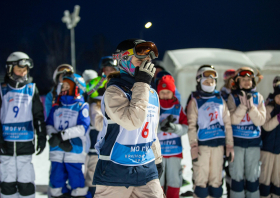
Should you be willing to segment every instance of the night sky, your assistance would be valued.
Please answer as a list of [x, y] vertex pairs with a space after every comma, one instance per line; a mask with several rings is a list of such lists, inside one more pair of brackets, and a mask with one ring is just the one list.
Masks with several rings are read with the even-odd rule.
[[[69, 41], [70, 32], [61, 20], [64, 10], [68, 10], [72, 13], [75, 4], [81, 5], [80, 15], [81, 20], [75, 29], [77, 64], [77, 69], [80, 74], [85, 69], [96, 69], [100, 56], [110, 55], [115, 49], [119, 42], [125, 39], [139, 37], [140, 31], [143, 31], [143, 39], [155, 41], [160, 53], [159, 59], [162, 59], [165, 51], [174, 49], [203, 47], [224, 48], [245, 51], [275, 49], [280, 49], [280, 0], [246, 0], [212, 0], [190, 1], [185, 0], [177, 1], [128, 1], [64, 0], [47, 0], [22, 0], [14, 1], [2, 0], [0, 4], [1, 25], [0, 42], [1, 73], [5, 72], [5, 62], [9, 54], [14, 51], [24, 51], [34, 60], [35, 66], [31, 73], [40, 90], [40, 93], [45, 93], [50, 89], [52, 72], [55, 67], [64, 62], [70, 63], [70, 48]], [[154, 25], [149, 29], [144, 29], [144, 24], [150, 20]]]

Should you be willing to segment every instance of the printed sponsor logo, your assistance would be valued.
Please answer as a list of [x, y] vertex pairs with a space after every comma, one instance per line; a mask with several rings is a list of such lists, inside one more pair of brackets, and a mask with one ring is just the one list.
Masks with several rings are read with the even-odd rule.
[[14, 101], [13, 97], [9, 97], [8, 100], [8, 102], [10, 102]]

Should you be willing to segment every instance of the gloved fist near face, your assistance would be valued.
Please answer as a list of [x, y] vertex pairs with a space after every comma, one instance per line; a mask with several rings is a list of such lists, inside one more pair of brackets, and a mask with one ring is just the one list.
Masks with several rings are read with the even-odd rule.
[[140, 66], [135, 68], [135, 82], [142, 82], [146, 83], [150, 85], [153, 77], [156, 70], [156, 68], [154, 68], [154, 64], [146, 60], [145, 62], [144, 60]]

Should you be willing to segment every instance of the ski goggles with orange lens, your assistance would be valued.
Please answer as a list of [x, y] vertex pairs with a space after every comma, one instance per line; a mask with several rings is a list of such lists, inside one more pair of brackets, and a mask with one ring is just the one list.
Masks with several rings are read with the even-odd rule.
[[73, 69], [67, 66], [61, 66], [58, 70], [58, 72], [67, 72], [65, 73], [69, 72], [73, 72]]
[[238, 76], [245, 77], [246, 76], [250, 77], [254, 77], [254, 73], [252, 71], [246, 70], [242, 70], [244, 71], [240, 71], [238, 74]]
[[140, 43], [136, 43], [135, 47], [126, 51], [120, 53], [114, 54], [113, 55], [113, 59], [121, 60], [122, 59], [126, 59], [130, 56], [134, 55], [136, 57], [140, 59], [143, 59], [147, 57], [148, 56], [150, 56], [152, 60], [153, 59], [158, 58], [158, 50], [156, 46], [153, 42], [142, 42]]
[[206, 78], [210, 78], [208, 77], [215, 79], [219, 78], [218, 77], [217, 72], [212, 70], [207, 70], [203, 72], [202, 76]]

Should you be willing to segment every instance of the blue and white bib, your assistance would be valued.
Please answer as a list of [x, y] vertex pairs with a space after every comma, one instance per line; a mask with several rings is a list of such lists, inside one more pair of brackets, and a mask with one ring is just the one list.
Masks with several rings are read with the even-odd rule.
[[[182, 150], [181, 137], [174, 133], [170, 133], [161, 131], [162, 132], [158, 133], [158, 138], [160, 142], [161, 146], [161, 152], [163, 156], [170, 156], [177, 155], [182, 153]], [[175, 104], [177, 105], [174, 105], [170, 108], [165, 108], [161, 107], [160, 112], [160, 123], [170, 115], [174, 115], [172, 116], [177, 119], [176, 120], [174, 123], [177, 124], [179, 123], [179, 120], [181, 108], [180, 104]]]
[[196, 94], [192, 97], [195, 99], [197, 105], [198, 113], [198, 122], [197, 120], [198, 128], [198, 133], [197, 133], [199, 142], [200, 141], [206, 141], [219, 138], [225, 138], [225, 131], [224, 124], [222, 116], [223, 116], [223, 102], [222, 98], [219, 94], [215, 94], [214, 96], [207, 97], [203, 97]]
[[1, 83], [1, 96], [2, 100], [1, 113], [1, 119], [4, 141], [10, 141], [21, 142], [32, 141], [34, 138], [33, 115], [32, 114], [32, 101], [35, 90], [35, 84], [30, 83], [20, 88], [12, 88], [9, 84]]
[[[53, 113], [52, 117], [54, 125], [54, 128], [58, 131], [62, 131], [69, 128], [79, 125], [78, 121], [80, 120], [78, 119], [87, 119], [89, 115], [88, 111], [88, 107], [86, 107], [87, 103], [77, 102], [73, 104], [63, 104], [57, 107]], [[72, 143], [73, 149], [69, 152], [77, 154], [81, 154], [84, 150], [84, 145], [86, 145], [86, 136], [82, 136], [84, 137], [78, 137], [70, 139], [71, 145]], [[50, 151], [60, 151], [65, 152], [58, 146], [54, 147], [50, 147]], [[84, 116], [79, 116], [79, 113], [82, 108], [82, 115]]]
[[[154, 89], [150, 89], [149, 96], [148, 112], [145, 120], [143, 126], [138, 129], [131, 131], [127, 130], [121, 126], [119, 128], [119, 132], [114, 144], [111, 150], [110, 156], [105, 156], [99, 155], [99, 160], [100, 159], [105, 160], [109, 160], [117, 164], [120, 164], [126, 166], [137, 166], [145, 164], [155, 160], [152, 148], [151, 147], [156, 138], [155, 130], [158, 124], [158, 115], [159, 107], [158, 96]], [[105, 137], [107, 132], [108, 122], [105, 116], [105, 110], [104, 97], [101, 103], [101, 110], [104, 116], [103, 123], [103, 128], [101, 132], [99, 132], [98, 139], [95, 148], [100, 155], [100, 149], [101, 149], [105, 142]], [[123, 89], [122, 89], [116, 85], [110, 85], [116, 87], [124, 92], [124, 93], [130, 101], [130, 93], [125, 93]]]
[[[232, 125], [233, 135], [233, 137], [243, 138], [247, 139], [251, 139], [260, 137], [260, 127], [254, 125], [247, 112], [246, 114], [242, 120], [241, 120], [240, 124], [236, 125]], [[252, 92], [253, 102], [256, 107], [258, 106], [258, 92], [254, 92], [253, 94]], [[239, 104], [241, 103], [237, 94], [232, 94], [233, 97], [237, 108]]]

